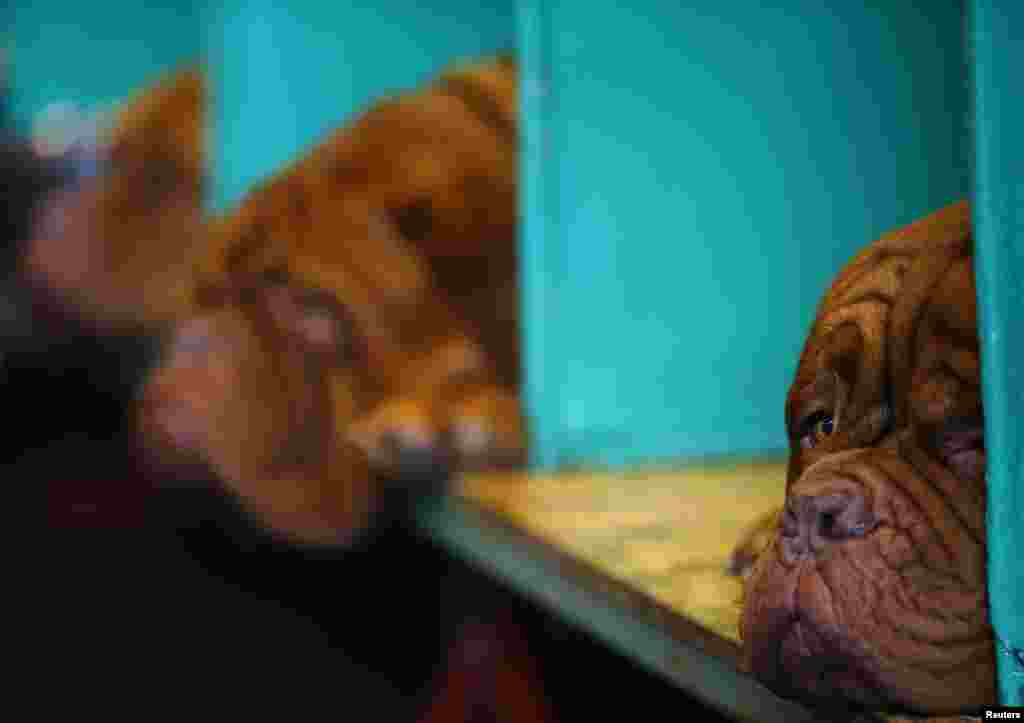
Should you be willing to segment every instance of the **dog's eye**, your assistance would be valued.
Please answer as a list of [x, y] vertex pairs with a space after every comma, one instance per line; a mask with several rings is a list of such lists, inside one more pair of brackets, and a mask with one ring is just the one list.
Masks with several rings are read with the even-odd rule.
[[835, 430], [835, 423], [832, 415], [824, 411], [818, 411], [809, 416], [801, 425], [800, 444], [803, 449], [809, 449], [813, 448], [833, 434]]
[[419, 241], [427, 238], [433, 229], [434, 219], [433, 207], [428, 199], [419, 199], [392, 211], [391, 215], [393, 223], [402, 237], [411, 241]]
[[159, 156], [146, 159], [130, 176], [130, 182], [143, 194], [149, 202], [156, 203], [173, 193], [176, 189], [185, 185], [187, 176], [179, 165], [172, 160]]

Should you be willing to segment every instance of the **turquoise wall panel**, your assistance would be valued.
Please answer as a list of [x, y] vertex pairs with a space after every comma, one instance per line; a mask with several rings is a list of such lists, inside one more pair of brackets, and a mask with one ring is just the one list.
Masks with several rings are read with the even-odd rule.
[[526, 151], [524, 159], [524, 297], [528, 408], [534, 422], [534, 463], [545, 468], [563, 464], [634, 465], [729, 453], [752, 454], [784, 448], [783, 399], [817, 300], [843, 262], [866, 241], [967, 194], [968, 180], [962, 9], [958, 3], [839, 4], [694, 1], [680, 5], [643, 0], [625, 5], [564, 0], [525, 0], [521, 8]]
[[208, 40], [214, 73], [215, 203], [220, 208], [234, 203], [256, 181], [285, 164], [327, 132], [380, 95], [407, 89], [454, 61], [515, 48], [515, 6], [512, 0], [490, 3], [428, 1], [415, 3], [390, 1], [333, 3], [310, 0], [283, 3], [270, 0], [226, 0], [208, 13]]
[[201, 52], [200, 0], [148, 0], [142, 3], [123, 0], [96, 3], [55, 0], [50, 2], [18, 2], [9, 6], [9, 24], [6, 29], [13, 70], [11, 82], [13, 111], [21, 129], [27, 129], [33, 117], [50, 103], [71, 100], [88, 109], [115, 103], [179, 63], [196, 60]]
[[975, 0], [972, 4], [971, 27], [975, 113], [975, 195], [976, 266], [987, 450], [989, 586], [991, 616], [996, 633], [1001, 701], [1008, 705], [1024, 705], [1024, 571], [1019, 553], [1024, 547], [1024, 434], [1019, 421], [1024, 407], [1024, 214], [1024, 144], [1020, 135], [1024, 124], [1024, 98], [1019, 91], [1024, 35], [1024, 6], [1014, 0]]

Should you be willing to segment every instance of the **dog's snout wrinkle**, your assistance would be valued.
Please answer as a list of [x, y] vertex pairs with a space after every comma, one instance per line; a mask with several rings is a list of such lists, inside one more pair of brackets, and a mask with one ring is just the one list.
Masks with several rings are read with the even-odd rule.
[[826, 491], [815, 494], [791, 494], [786, 502], [781, 529], [781, 550], [784, 560], [792, 564], [802, 559], [818, 557], [830, 546], [865, 537], [878, 526], [878, 522], [865, 495], [858, 491], [844, 490], [840, 491]]

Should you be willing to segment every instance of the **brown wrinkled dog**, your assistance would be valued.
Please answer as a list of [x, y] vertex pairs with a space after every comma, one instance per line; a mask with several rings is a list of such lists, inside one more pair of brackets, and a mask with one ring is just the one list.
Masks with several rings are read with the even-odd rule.
[[780, 694], [828, 707], [860, 706], [930, 715], [949, 714], [996, 702], [993, 642], [986, 600], [985, 456], [969, 206], [960, 202], [867, 246], [837, 277], [821, 303], [787, 399], [786, 420], [791, 447], [785, 505], [781, 521], [748, 580], [741, 626], [745, 660], [755, 675]]
[[422, 466], [455, 465], [462, 469], [519, 462], [523, 435], [518, 403], [518, 355], [515, 292], [515, 72], [505, 60], [450, 72], [424, 90], [381, 102], [246, 198], [235, 213], [213, 225], [208, 256], [201, 265], [193, 317], [179, 326], [163, 364], [155, 371], [142, 397], [142, 425], [154, 445], [191, 455], [211, 465], [256, 518], [297, 542], [343, 542], [368, 524], [377, 498], [375, 478]]
[[188, 285], [193, 257], [202, 238], [202, 209], [205, 174], [205, 81], [201, 68], [191, 65], [166, 76], [125, 103], [96, 150], [97, 171], [44, 202], [24, 261], [27, 275], [86, 320], [106, 330], [149, 328], [173, 318], [180, 309], [180, 297]]

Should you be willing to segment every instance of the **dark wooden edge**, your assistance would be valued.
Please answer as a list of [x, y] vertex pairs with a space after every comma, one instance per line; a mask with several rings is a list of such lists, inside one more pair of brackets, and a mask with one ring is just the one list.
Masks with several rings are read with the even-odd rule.
[[726, 640], [639, 591], [533, 535], [498, 514], [462, 497], [446, 495], [422, 500], [416, 508], [416, 522], [423, 533], [445, 549], [558, 615], [569, 623], [592, 634], [613, 649], [728, 716], [745, 721], [796, 723], [824, 720], [794, 702], [783, 700], [739, 669], [739, 649], [732, 641]]

